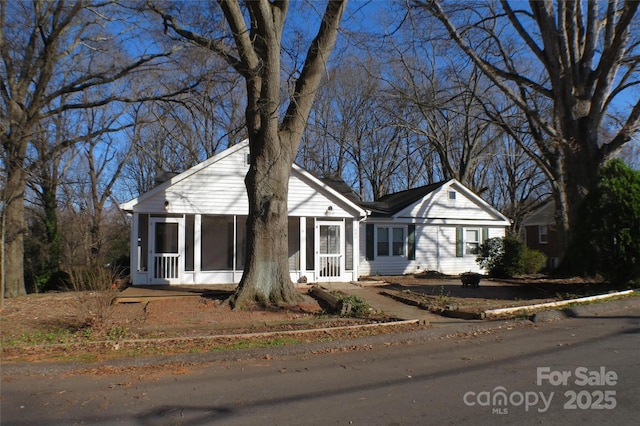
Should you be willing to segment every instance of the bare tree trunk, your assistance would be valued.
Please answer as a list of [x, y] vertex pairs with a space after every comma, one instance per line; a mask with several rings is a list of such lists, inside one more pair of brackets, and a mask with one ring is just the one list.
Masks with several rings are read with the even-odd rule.
[[[244, 10], [238, 1], [218, 1], [226, 22], [234, 37], [235, 49], [231, 50], [229, 45], [217, 38], [208, 38], [180, 25], [175, 18], [151, 5], [154, 11], [163, 17], [165, 28], [170, 28], [182, 37], [203, 47], [227, 61], [245, 79], [247, 91], [246, 122], [249, 138], [251, 165], [245, 180], [249, 201], [247, 258], [243, 276], [236, 292], [230, 301], [234, 308], [241, 308], [251, 302], [280, 305], [297, 303], [300, 298], [290, 279], [288, 264], [288, 181], [291, 168], [330, 54], [335, 44], [340, 23], [347, 0], [328, 0], [319, 30], [308, 50], [304, 65], [289, 96], [286, 112], [281, 121], [278, 115], [282, 105], [281, 92], [281, 60], [283, 28], [289, 5], [288, 1], [270, 2], [266, 0], [243, 2]], [[249, 16], [248, 22], [245, 9]]]
[[26, 187], [26, 172], [22, 169], [11, 168], [7, 167], [7, 184], [4, 190], [5, 197], [4, 204], [4, 217], [5, 233], [3, 268], [5, 276], [5, 286], [4, 297], [10, 298], [26, 294], [23, 265], [24, 255], [24, 234], [26, 227], [25, 218], [24, 194]]
[[250, 169], [245, 179], [250, 208], [247, 223], [247, 260], [239, 289], [232, 300], [233, 306], [244, 306], [254, 301], [264, 305], [272, 304], [277, 305], [296, 303], [301, 298], [291, 283], [288, 261], [288, 210], [287, 206], [288, 182], [291, 166], [290, 155], [275, 148], [282, 144], [266, 140], [261, 144], [266, 145], [263, 154], [252, 160]]

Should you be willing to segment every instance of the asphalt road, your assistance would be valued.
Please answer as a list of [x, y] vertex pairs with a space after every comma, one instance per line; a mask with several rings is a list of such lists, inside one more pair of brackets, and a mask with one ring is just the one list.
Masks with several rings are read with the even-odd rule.
[[596, 315], [544, 323], [514, 323], [510, 326], [445, 337], [417, 338], [413, 342], [380, 344], [361, 350], [330, 350], [317, 354], [303, 354], [217, 362], [209, 364], [135, 368], [112, 372], [101, 370], [72, 373], [25, 376], [3, 372], [0, 420], [2, 425], [69, 425], [73, 424], [128, 425], [305, 425], [414, 425], [418, 424], [493, 425], [509, 424], [594, 425], [636, 425], [640, 416], [640, 307], [636, 306]]

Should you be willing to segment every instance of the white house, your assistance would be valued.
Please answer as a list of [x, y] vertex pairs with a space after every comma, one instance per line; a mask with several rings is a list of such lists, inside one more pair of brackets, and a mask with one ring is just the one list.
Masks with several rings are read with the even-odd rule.
[[456, 180], [447, 181], [387, 195], [375, 202], [360, 204], [371, 212], [360, 228], [360, 267], [359, 272], [362, 276], [371, 275], [396, 275], [426, 271], [435, 271], [446, 274], [458, 274], [466, 272], [483, 272], [475, 261], [478, 247], [485, 239], [504, 236], [506, 227], [511, 224], [508, 219], [471, 191]]
[[[371, 274], [391, 275], [433, 270], [449, 274], [479, 270], [473, 252], [484, 238], [503, 235], [509, 223], [505, 217], [455, 180], [392, 194], [372, 203], [364, 203], [342, 182], [316, 178], [295, 164], [290, 174], [288, 203], [289, 217], [289, 262], [293, 282], [351, 281]], [[120, 207], [133, 215], [131, 234], [131, 280], [134, 285], [163, 284], [199, 284], [238, 283], [242, 275], [245, 259], [247, 199], [244, 180], [248, 167], [249, 146], [246, 140], [173, 177]]]

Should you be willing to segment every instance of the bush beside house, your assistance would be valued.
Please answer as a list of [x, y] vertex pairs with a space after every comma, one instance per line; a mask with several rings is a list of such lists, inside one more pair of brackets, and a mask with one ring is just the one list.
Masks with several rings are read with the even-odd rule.
[[478, 256], [476, 260], [481, 267], [487, 271], [490, 277], [501, 278], [508, 278], [524, 274], [533, 274], [539, 272], [544, 266], [546, 262], [546, 256], [541, 252], [527, 248], [525, 244], [516, 238], [510, 237], [505, 237], [501, 238], [492, 238], [485, 241], [480, 247]]

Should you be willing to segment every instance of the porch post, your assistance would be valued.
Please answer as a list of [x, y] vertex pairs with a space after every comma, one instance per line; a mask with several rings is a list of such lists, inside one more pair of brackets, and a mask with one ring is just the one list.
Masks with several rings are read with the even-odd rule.
[[140, 248], [139, 235], [138, 228], [139, 230], [139, 213], [135, 212], [134, 211], [131, 225], [130, 246], [130, 277], [133, 285], [137, 284], [137, 274], [140, 270], [140, 259], [139, 252]]
[[[299, 230], [299, 238], [300, 242], [299, 247], [299, 262], [300, 276], [306, 276], [306, 217], [300, 217]], [[306, 278], [309, 279], [309, 277]]]
[[202, 218], [201, 214], [194, 214], [194, 248], [193, 246], [194, 253], [194, 283], [199, 285], [199, 277], [201, 270], [201, 222], [202, 224], [201, 218]]
[[360, 246], [359, 240], [360, 228], [360, 222], [358, 218], [352, 218], [352, 231], [353, 235], [352, 242], [352, 250], [353, 274], [352, 281], [358, 281], [359, 277], [359, 272], [360, 252], [359, 254]]

